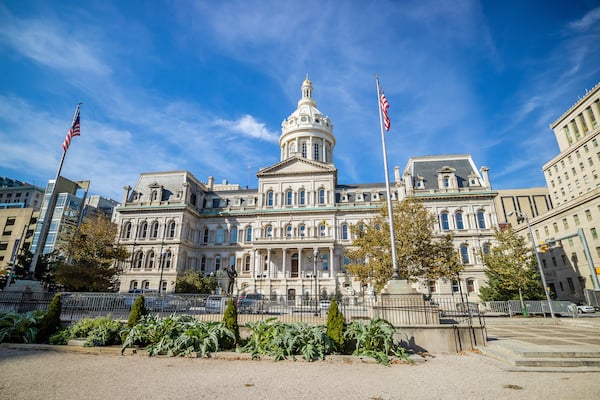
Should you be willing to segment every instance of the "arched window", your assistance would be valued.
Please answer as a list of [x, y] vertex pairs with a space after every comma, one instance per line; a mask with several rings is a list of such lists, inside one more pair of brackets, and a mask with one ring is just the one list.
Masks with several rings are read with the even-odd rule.
[[347, 224], [343, 224], [341, 228], [342, 228], [341, 236], [342, 240], [347, 240], [349, 239], [348, 230], [348, 226]]
[[234, 254], [232, 254], [231, 256], [230, 254], [229, 262], [229, 266], [234, 266], [235, 268], [235, 263], [236, 259]]
[[205, 272], [206, 268], [206, 260], [207, 262], [206, 256], [202, 256], [201, 258], [201, 262], [200, 267], [201, 272]]
[[449, 219], [448, 214], [447, 212], [443, 212], [440, 216], [442, 230], [449, 230]]
[[207, 244], [208, 242], [209, 236], [209, 232], [208, 228], [204, 228], [203, 233], [203, 238], [202, 243]]
[[316, 160], [320, 160], [320, 148], [319, 144], [315, 143], [313, 146], [313, 159]]
[[219, 227], [217, 230], [217, 234], [216, 243], [220, 244], [223, 243], [224, 236], [224, 232], [223, 228]]
[[130, 292], [138, 288], [138, 281], [136, 280], [132, 280], [130, 283]]
[[154, 239], [158, 237], [159, 225], [157, 221], [154, 221], [151, 226], [150, 233], [150, 238], [152, 238]]
[[483, 211], [481, 210], [477, 212], [477, 218], [478, 228], [481, 229], [485, 229], [486, 227], [485, 219], [485, 215]]
[[143, 238], [142, 239], [147, 237], [148, 226], [147, 222], [142, 222], [142, 224], [140, 226], [139, 238]]
[[431, 280], [429, 281], [428, 282], [428, 289], [429, 293], [435, 293], [437, 292], [437, 288], [436, 281], [432, 280]]
[[154, 251], [150, 250], [147, 256], [146, 263], [146, 268], [150, 269], [154, 268], [154, 266], [155, 256]]
[[164, 253], [163, 260], [163, 267], [167, 269], [171, 267], [171, 264], [172, 254], [170, 250], [168, 250]]
[[320, 224], [319, 229], [320, 235], [321, 237], [325, 237], [327, 234], [327, 228], [326, 224]]
[[299, 233], [300, 237], [305, 237], [306, 233], [306, 226], [303, 224], [299, 226]]
[[273, 191], [268, 191], [267, 194], [267, 206], [272, 207], [274, 202], [274, 195]]
[[318, 200], [319, 204], [325, 204], [325, 191], [324, 189], [320, 189], [318, 193], [319, 197]]
[[455, 215], [456, 228], [460, 230], [466, 229], [464, 227], [463, 216], [462, 212], [457, 212]]
[[221, 269], [221, 256], [219, 255], [218, 254], [215, 258], [215, 270], [217, 271]]
[[152, 202], [153, 201], [157, 200], [158, 196], [158, 192], [155, 190], [156, 191], [152, 191], [151, 198]]
[[141, 284], [141, 287], [144, 289], [149, 289], [150, 287], [150, 282], [147, 280], [143, 280]]
[[246, 229], [246, 234], [245, 241], [247, 242], [251, 242], [252, 240], [252, 227], [250, 226], [249, 225]]
[[272, 225], [268, 225], [266, 229], [266, 237], [268, 238], [272, 238], [273, 236], [273, 229]]
[[168, 225], [167, 232], [167, 237], [170, 238], [174, 238], [175, 236], [175, 230], [176, 226], [175, 221], [170, 221]]
[[459, 292], [460, 291], [459, 282], [458, 280], [452, 280], [451, 283], [452, 292], [455, 293]]
[[305, 205], [306, 199], [306, 194], [305, 190], [301, 190], [299, 193], [299, 205]]
[[293, 192], [290, 190], [289, 189], [286, 193], [286, 205], [291, 206], [293, 203]]
[[491, 245], [490, 243], [484, 243], [482, 247], [482, 249], [484, 254], [488, 254], [490, 253]]
[[303, 158], [307, 158], [307, 146], [306, 142], [303, 142], [301, 146], [301, 150], [302, 156]]
[[292, 236], [292, 234], [293, 230], [292, 225], [287, 225], [286, 228], [286, 237], [291, 238]]
[[467, 290], [470, 294], [471, 293], [475, 292], [475, 280], [471, 278], [470, 278], [466, 280], [467, 288]]
[[449, 177], [444, 177], [443, 180], [444, 187], [448, 188], [450, 185], [450, 181]]
[[138, 251], [135, 256], [134, 260], [134, 264], [133, 267], [136, 268], [141, 268], [143, 263], [143, 253], [142, 251]]
[[238, 231], [237, 227], [233, 227], [231, 230], [230, 235], [230, 242], [232, 243], [236, 243], [237, 241]]
[[131, 222], [128, 222], [124, 224], [122, 231], [122, 237], [126, 239], [129, 239], [131, 236], [132, 225]]
[[250, 260], [250, 255], [246, 255], [244, 258], [244, 271], [250, 271], [250, 264], [251, 258]]
[[461, 259], [463, 264], [469, 264], [470, 262], [469, 255], [468, 246], [463, 244], [463, 245], [460, 246], [460, 251]]

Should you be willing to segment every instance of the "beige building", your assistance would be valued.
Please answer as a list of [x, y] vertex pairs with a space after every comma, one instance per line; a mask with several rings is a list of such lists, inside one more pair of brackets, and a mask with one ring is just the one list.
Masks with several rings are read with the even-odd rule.
[[[348, 275], [345, 266], [348, 262], [344, 255], [353, 240], [350, 227], [373, 218], [386, 203], [386, 183], [339, 184], [334, 159], [335, 138], [332, 121], [318, 110], [312, 95], [313, 87], [308, 78], [303, 82], [297, 109], [283, 121], [280, 139], [280, 162], [257, 171], [258, 188], [250, 189], [226, 182], [217, 185], [212, 177], [203, 183], [188, 171], [142, 173], [134, 187], [126, 186], [121, 206], [115, 209], [115, 220], [119, 227], [119, 243], [125, 244], [132, 257], [124, 266], [120, 289], [123, 293], [138, 288], [158, 289], [169, 292], [174, 290], [177, 275], [188, 269], [216, 275], [222, 288], [226, 288], [227, 276], [224, 269], [233, 265], [237, 270], [236, 291], [293, 297], [316, 294], [359, 293], [364, 289]], [[490, 242], [497, 221], [493, 199], [497, 193], [492, 190], [486, 167], [478, 170], [469, 155], [412, 157], [402, 174], [397, 166], [391, 192], [393, 201], [399, 201], [409, 194], [422, 198], [426, 207], [439, 218], [437, 229], [455, 233], [456, 248], [466, 266], [466, 271], [454, 280], [418, 283], [418, 290], [425, 292], [447, 293], [470, 292], [476, 301], [479, 288], [485, 281], [478, 250]]]
[[23, 208], [11, 208], [0, 209], [0, 275], [4, 275], [10, 273], [11, 267], [16, 260], [17, 255], [21, 254], [25, 249], [29, 249], [32, 239], [39, 212], [35, 211], [33, 207]]
[[[549, 288], [558, 299], [584, 302], [584, 289], [600, 289], [598, 282], [598, 273], [600, 265], [600, 239], [598, 235], [600, 216], [600, 179], [598, 175], [600, 170], [600, 83], [589, 91], [551, 125], [560, 150], [559, 154], [544, 165], [543, 169], [548, 189], [554, 208], [548, 212], [529, 219], [538, 247], [541, 243], [550, 244], [546, 253], [540, 253], [543, 268]], [[523, 223], [518, 229], [524, 233], [526, 228]]]

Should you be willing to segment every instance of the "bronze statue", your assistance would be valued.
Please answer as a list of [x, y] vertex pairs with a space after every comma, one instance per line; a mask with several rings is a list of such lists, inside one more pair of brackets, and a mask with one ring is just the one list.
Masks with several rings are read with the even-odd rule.
[[234, 265], [232, 265], [226, 270], [229, 280], [228, 282], [227, 295], [232, 295], [235, 281], [236, 276], [237, 278], [237, 273]]

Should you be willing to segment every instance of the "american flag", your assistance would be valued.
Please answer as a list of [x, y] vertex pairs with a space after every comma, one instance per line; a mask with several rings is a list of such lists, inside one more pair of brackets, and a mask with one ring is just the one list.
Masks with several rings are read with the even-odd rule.
[[383, 114], [384, 120], [384, 126], [387, 132], [390, 130], [391, 123], [388, 114], [389, 104], [383, 91], [380, 87], [379, 89], [380, 94], [379, 92], [380, 107]]
[[74, 136], [80, 136], [80, 109], [78, 105], [76, 112], [76, 115], [73, 121], [73, 123], [66, 136], [64, 141], [62, 145], [63, 151], [66, 152], [70, 145], [71, 141]]

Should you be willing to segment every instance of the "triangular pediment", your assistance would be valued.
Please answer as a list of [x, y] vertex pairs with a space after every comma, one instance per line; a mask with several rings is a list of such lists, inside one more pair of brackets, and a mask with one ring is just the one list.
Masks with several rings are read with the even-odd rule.
[[336, 169], [333, 165], [314, 161], [306, 159], [300, 156], [294, 156], [271, 166], [264, 168], [257, 173], [257, 177], [277, 176], [288, 175], [319, 174], [324, 173], [335, 173]]

